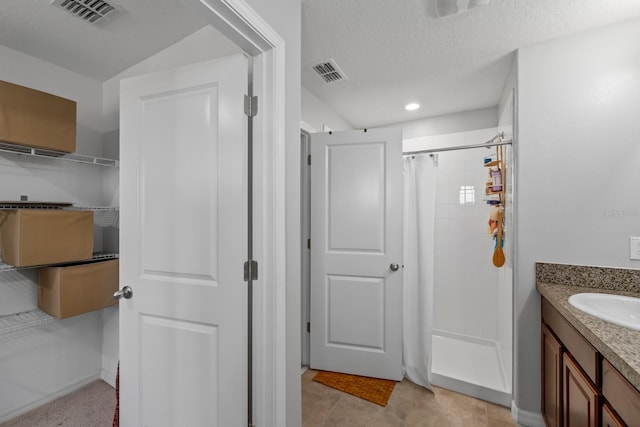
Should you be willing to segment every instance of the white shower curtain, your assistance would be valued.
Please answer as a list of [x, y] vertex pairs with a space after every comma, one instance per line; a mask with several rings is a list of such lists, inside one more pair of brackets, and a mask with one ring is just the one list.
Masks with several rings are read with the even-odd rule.
[[433, 309], [434, 269], [435, 175], [434, 156], [426, 154], [404, 156], [403, 161], [404, 187], [404, 231], [403, 336], [403, 362], [406, 376], [410, 381], [427, 388], [431, 389], [431, 380]]

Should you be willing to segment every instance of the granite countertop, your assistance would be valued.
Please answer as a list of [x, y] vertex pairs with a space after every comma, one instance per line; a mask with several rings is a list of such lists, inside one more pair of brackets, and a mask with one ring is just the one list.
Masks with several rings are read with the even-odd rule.
[[541, 295], [547, 299], [607, 360], [625, 376], [627, 380], [640, 390], [640, 332], [610, 323], [588, 314], [570, 305], [568, 299], [571, 295], [584, 292], [613, 294], [640, 297], [640, 292], [635, 290], [609, 289], [598, 287], [585, 287], [581, 286], [549, 283], [538, 281], [536, 286]]

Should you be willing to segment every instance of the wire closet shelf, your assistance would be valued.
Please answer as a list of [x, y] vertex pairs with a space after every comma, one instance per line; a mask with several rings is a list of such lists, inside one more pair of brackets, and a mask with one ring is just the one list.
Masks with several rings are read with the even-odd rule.
[[105, 158], [81, 154], [75, 153], [67, 153], [50, 150], [34, 148], [4, 142], [0, 142], [0, 152], [18, 155], [25, 155], [44, 158], [53, 158], [80, 163], [115, 167], [119, 167], [119, 160]]

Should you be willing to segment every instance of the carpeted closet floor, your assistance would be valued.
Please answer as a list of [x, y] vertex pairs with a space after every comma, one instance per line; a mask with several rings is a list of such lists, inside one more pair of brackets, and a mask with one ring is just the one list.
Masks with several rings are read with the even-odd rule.
[[116, 403], [115, 389], [101, 380], [97, 380], [76, 391], [12, 420], [0, 425], [2, 427], [90, 427], [111, 427]]

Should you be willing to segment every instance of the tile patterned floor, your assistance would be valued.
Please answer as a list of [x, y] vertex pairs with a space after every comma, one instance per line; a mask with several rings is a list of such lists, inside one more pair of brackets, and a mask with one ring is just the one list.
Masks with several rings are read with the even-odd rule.
[[303, 427], [420, 427], [510, 427], [514, 426], [509, 409], [447, 390], [435, 387], [433, 393], [405, 380], [396, 385], [386, 408], [339, 391], [311, 380], [317, 371], [307, 370], [302, 376], [302, 409]]

